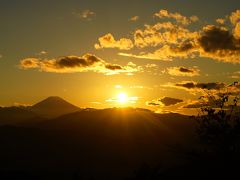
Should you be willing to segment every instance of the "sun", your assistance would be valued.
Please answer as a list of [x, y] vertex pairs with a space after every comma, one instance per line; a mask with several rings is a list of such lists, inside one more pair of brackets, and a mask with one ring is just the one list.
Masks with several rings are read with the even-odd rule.
[[123, 93], [119, 93], [117, 96], [117, 102], [123, 104], [127, 103], [128, 99], [128, 98], [127, 94], [122, 92]]

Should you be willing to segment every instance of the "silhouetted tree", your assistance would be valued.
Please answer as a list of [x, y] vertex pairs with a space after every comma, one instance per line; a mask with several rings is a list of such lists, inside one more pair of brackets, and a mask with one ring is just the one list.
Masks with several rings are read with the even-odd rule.
[[240, 115], [238, 103], [239, 103], [240, 94], [239, 83], [235, 82], [229, 86], [221, 92], [211, 91], [206, 92], [206, 95], [199, 98], [201, 102], [202, 107], [200, 108], [199, 115], [196, 117], [198, 125], [197, 128], [197, 132], [202, 142], [208, 146], [208, 148], [212, 147], [214, 151], [230, 152], [233, 153], [239, 152], [240, 148]]
[[215, 91], [210, 90], [206, 91], [206, 95], [199, 98], [201, 106], [199, 109], [199, 113], [196, 118], [197, 122], [197, 133], [199, 136], [201, 143], [201, 148], [194, 152], [191, 157], [191, 171], [200, 173], [204, 178], [233, 177], [238, 174], [238, 165], [240, 162], [240, 114], [239, 110], [240, 88], [240, 83], [235, 82], [223, 90]]

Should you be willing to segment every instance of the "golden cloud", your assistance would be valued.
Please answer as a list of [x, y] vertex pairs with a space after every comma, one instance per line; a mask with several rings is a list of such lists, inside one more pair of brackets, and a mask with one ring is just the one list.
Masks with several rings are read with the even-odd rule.
[[[132, 39], [121, 38], [116, 41], [112, 34], [107, 34], [99, 38], [99, 43], [94, 45], [96, 49], [107, 48], [117, 48], [121, 50], [129, 50], [133, 48], [138, 48], [139, 52], [137, 53], [131, 53], [119, 52], [118, 55], [136, 58], [170, 61], [177, 59], [181, 59], [201, 57], [208, 58], [223, 62], [236, 63], [240, 63], [240, 10], [233, 12], [228, 19], [216, 19], [217, 25], [206, 25], [200, 29], [196, 30], [191, 29], [187, 26], [199, 19], [195, 16], [186, 17], [179, 13], [172, 13], [166, 10], [161, 10], [153, 16], [161, 18], [161, 21], [151, 25], [146, 24], [143, 28], [136, 29], [132, 34]], [[232, 26], [227, 27], [224, 22], [228, 20], [231, 22]], [[169, 21], [169, 19], [174, 19], [175, 21]], [[167, 19], [167, 21], [162, 21]]]
[[157, 13], [154, 14], [154, 16], [161, 18], [171, 18], [176, 20], [178, 24], [179, 23], [180, 23], [184, 25], [188, 25], [199, 20], [200, 19], [196, 16], [187, 17], [182, 15], [183, 14], [177, 13], [172, 13], [166, 10], [163, 9], [161, 10]]
[[226, 23], [225, 22], [226, 20], [222, 18], [220, 18], [216, 19], [216, 21], [217, 23], [222, 25]]
[[128, 20], [133, 21], [134, 21], [134, 22], [138, 20], [139, 20], [139, 16], [134, 16], [132, 17]]
[[235, 25], [240, 22], [240, 10], [236, 10], [235, 12], [232, 12], [229, 18], [232, 24]]
[[133, 48], [134, 45], [133, 44], [131, 40], [126, 38], [122, 38], [118, 40], [115, 40], [115, 39], [112, 34], [109, 33], [103, 36], [98, 39], [99, 40], [99, 44], [97, 43], [96, 42], [95, 47], [96, 49], [109, 48], [117, 48], [121, 50], [128, 50], [132, 48]]

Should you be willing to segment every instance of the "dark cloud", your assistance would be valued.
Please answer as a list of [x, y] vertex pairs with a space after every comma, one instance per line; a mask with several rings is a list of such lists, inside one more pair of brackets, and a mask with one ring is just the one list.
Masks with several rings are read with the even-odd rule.
[[122, 66], [114, 64], [107, 64], [104, 66], [108, 69], [113, 70], [121, 70], [124, 68]]
[[175, 52], [187, 52], [195, 48], [195, 46], [193, 42], [189, 41], [186, 41], [184, 42], [178, 46], [174, 48], [172, 48], [172, 51]]
[[169, 67], [171, 68], [167, 68], [166, 71], [169, 74], [173, 76], [190, 76], [188, 77], [198, 76], [200, 71], [198, 68], [198, 67], [189, 68], [187, 67]]
[[160, 106], [162, 104], [156, 101], [152, 101], [150, 102], [146, 102], [147, 106]]
[[146, 103], [148, 106], [170, 106], [175, 105], [179, 103], [183, 102], [183, 100], [169, 97], [165, 97], [160, 99], [150, 101]]
[[188, 89], [195, 89], [193, 88], [201, 89], [216, 90], [217, 90], [221, 89], [225, 87], [225, 84], [223, 83], [214, 83], [216, 82], [210, 83], [200, 83], [190, 82], [187, 82], [183, 83], [177, 83], [176, 86], [178, 87], [182, 87]]
[[189, 73], [193, 73], [194, 71], [190, 69], [182, 67], [180, 67], [179, 70], [180, 72]]
[[60, 68], [64, 68], [66, 67], [70, 68], [79, 67], [86, 67], [94, 65], [94, 64], [103, 61], [95, 56], [91, 55], [85, 55], [85, 57], [71, 56], [67, 56], [58, 58], [55, 62], [57, 67], [58, 65]]
[[200, 45], [204, 50], [206, 52], [213, 52], [213, 53], [219, 50], [226, 50], [233, 51], [240, 50], [240, 44], [239, 40], [234, 37], [232, 33], [228, 32], [230, 31], [225, 28], [219, 27], [213, 25], [209, 25], [203, 29], [203, 32], [201, 36], [198, 40], [198, 41]]
[[20, 61], [20, 67], [24, 69], [38, 69], [41, 71], [49, 72], [62, 73], [84, 72], [91, 71], [101, 73], [108, 75], [118, 74], [121, 73], [125, 73], [127, 74], [137, 72], [141, 70], [140, 66], [136, 66], [131, 65], [134, 63], [129, 62], [126, 66], [122, 66], [117, 64], [112, 64], [108, 63], [102, 59], [90, 54], [86, 54], [82, 57], [78, 56], [66, 56], [53, 59], [44, 59], [44, 60], [37, 58], [27, 58]]
[[181, 102], [183, 102], [183, 100], [169, 97], [164, 97], [163, 99], [159, 99], [159, 101], [163, 103], [165, 106], [169, 106], [177, 104]]

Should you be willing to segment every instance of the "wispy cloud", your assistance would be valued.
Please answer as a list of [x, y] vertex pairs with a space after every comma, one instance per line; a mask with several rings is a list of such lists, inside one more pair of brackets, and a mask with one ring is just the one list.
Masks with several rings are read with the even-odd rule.
[[161, 10], [153, 15], [162, 19], [163, 18], [171, 18], [175, 20], [176, 20], [177, 23], [180, 23], [184, 25], [189, 25], [190, 23], [198, 21], [200, 19], [196, 16], [194, 16], [188, 17], [182, 15], [182, 14], [175, 12], [177, 13], [172, 13], [167, 10], [161, 9], [163, 10]]
[[130, 18], [129, 21], [131, 21], [135, 22], [139, 20], [139, 16], [134, 16]]
[[92, 20], [92, 18], [96, 16], [96, 13], [88, 9], [87, 9], [85, 10], [84, 10], [80, 12], [74, 11], [76, 12], [71, 13], [76, 17], [84, 20]]
[[238, 71], [231, 74], [233, 75], [229, 76], [234, 79], [240, 79], [240, 71]]
[[49, 52], [43, 50], [39, 52], [35, 55], [43, 56], [41, 55], [47, 55], [48, 53]]
[[[130, 97], [126, 97], [125, 103], [128, 104], [126, 103], [134, 104], [141, 98], [136, 96], [132, 96]], [[115, 98], [110, 98], [106, 100], [106, 102], [111, 103], [121, 103], [121, 100], [117, 98], [113, 97]]]

